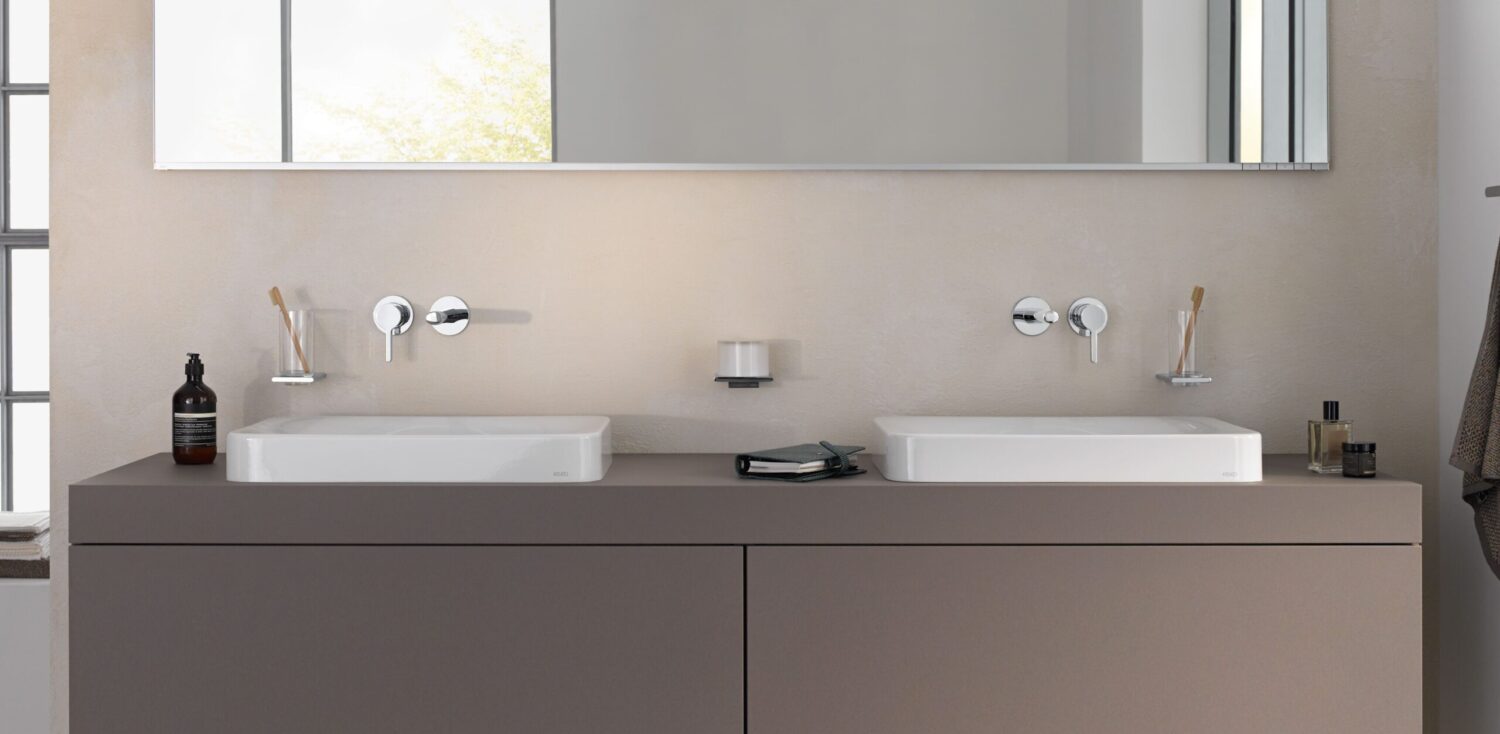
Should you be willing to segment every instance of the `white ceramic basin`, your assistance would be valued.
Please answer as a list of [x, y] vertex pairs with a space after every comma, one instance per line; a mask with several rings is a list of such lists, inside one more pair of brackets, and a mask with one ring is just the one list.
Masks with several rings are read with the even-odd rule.
[[1262, 480], [1261, 434], [1214, 419], [1193, 417], [883, 417], [876, 420], [879, 442], [873, 461], [886, 478], [901, 482], [1156, 483], [1256, 482]]
[[406, 417], [362, 416], [348, 417], [273, 418], [229, 433], [227, 450], [228, 480], [243, 482], [311, 482], [534, 483], [587, 482], [601, 480], [611, 461], [610, 422], [607, 417], [563, 416], [535, 417]]

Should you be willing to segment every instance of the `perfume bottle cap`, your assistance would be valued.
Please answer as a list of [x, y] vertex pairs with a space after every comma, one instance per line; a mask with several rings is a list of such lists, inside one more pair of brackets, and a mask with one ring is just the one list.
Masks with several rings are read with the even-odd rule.
[[1323, 406], [1323, 419], [1330, 421], [1339, 419], [1339, 401], [1324, 401]]
[[1372, 442], [1344, 442], [1341, 447], [1345, 453], [1376, 453], [1376, 444]]

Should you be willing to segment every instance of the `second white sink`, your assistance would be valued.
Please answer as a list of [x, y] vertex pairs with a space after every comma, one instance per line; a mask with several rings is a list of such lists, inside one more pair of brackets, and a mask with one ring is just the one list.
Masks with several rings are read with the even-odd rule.
[[906, 482], [1153, 483], [1199, 483], [1254, 482], [1262, 480], [1261, 434], [1216, 419], [1190, 417], [885, 417], [876, 419], [879, 442], [874, 459], [877, 467], [889, 480]]
[[592, 416], [501, 417], [353, 416], [343, 417], [272, 418], [228, 434], [228, 480], [243, 482], [304, 482], [539, 483], [584, 482], [601, 480], [611, 461], [609, 418]]

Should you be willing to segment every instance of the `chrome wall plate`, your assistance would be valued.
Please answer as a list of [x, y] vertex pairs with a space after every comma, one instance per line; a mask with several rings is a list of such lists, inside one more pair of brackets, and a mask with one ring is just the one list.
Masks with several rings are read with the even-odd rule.
[[[411, 317], [413, 310], [412, 304], [405, 298], [398, 296], [387, 296], [379, 301], [372, 311], [372, 319], [377, 329], [383, 332], [392, 331], [396, 334], [404, 334], [411, 328], [413, 321]], [[385, 307], [392, 305], [404, 310], [404, 314], [399, 310], [392, 312]]]
[[[1108, 310], [1100, 300], [1089, 297], [1077, 299], [1070, 307], [1069, 311], [1070, 317], [1068, 322], [1073, 331], [1080, 336], [1089, 337], [1091, 332], [1103, 331], [1108, 323]], [[1086, 310], [1090, 306], [1096, 307], [1098, 311]]]

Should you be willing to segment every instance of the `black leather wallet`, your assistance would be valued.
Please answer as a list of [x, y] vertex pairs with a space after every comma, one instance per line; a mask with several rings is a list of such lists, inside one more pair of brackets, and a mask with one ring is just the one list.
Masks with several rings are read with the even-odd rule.
[[[824, 442], [816, 444], [806, 444], [737, 455], [735, 462], [737, 473], [741, 478], [790, 482], [809, 482], [825, 479], [862, 474], [866, 471], [856, 465], [855, 457], [865, 447], [839, 446]], [[827, 469], [776, 472], [752, 472], [752, 462], [793, 465], [799, 467], [809, 464], [824, 463]]]

